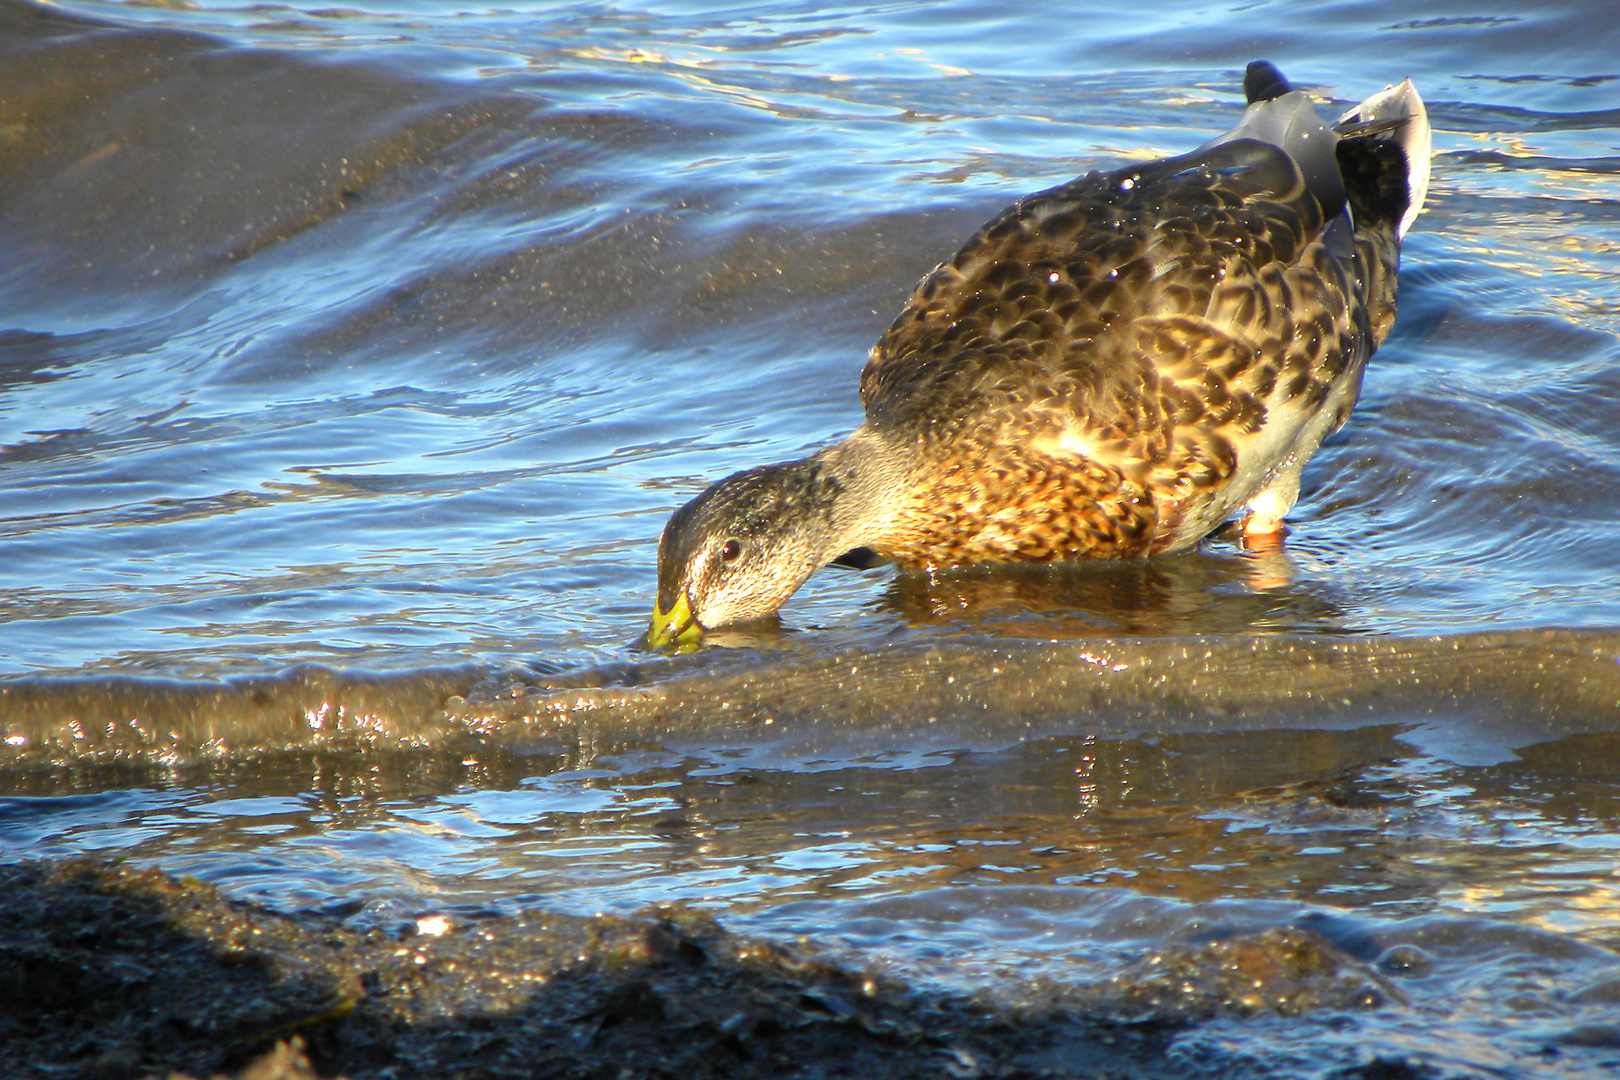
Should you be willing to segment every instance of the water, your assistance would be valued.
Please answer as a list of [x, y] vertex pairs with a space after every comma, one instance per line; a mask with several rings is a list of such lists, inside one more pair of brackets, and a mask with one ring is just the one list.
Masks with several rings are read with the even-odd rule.
[[[1095, 167], [1189, 149], [1230, 123], [1242, 64], [1262, 55], [1337, 103], [1411, 75], [1429, 104], [1437, 152], [1429, 203], [1404, 249], [1400, 322], [1370, 366], [1360, 408], [1310, 465], [1284, 556], [1253, 556], [1217, 539], [1192, 556], [1066, 578], [936, 580], [824, 571], [784, 609], [782, 634], [732, 642], [767, 684], [779, 656], [833, 658], [947, 642], [1328, 636], [1352, 640], [1620, 627], [1620, 31], [1603, 3], [1170, 4], [1085, 12], [1054, 4], [547, 4], [489, 10], [434, 3], [346, 6], [0, 2], [0, 677], [231, 679], [307, 662], [400, 674], [469, 662], [560, 671], [631, 661], [653, 597], [653, 543], [669, 511], [719, 474], [821, 445], [857, 425], [859, 366], [916, 279], [1008, 200]], [[1481, 741], [1473, 712], [1421, 724], [1405, 705], [1346, 724], [1197, 732], [1046, 726], [953, 743], [897, 728], [800, 753], [695, 737], [595, 753], [502, 745], [475, 753], [238, 755], [0, 772], [0, 850], [7, 858], [118, 851], [283, 907], [362, 894], [373, 917], [440, 904], [553, 905], [582, 911], [685, 898], [753, 932], [820, 935], [861, 962], [1016, 999], [1035, 980], [1090, 986], [1149, 951], [1212, 932], [1286, 924], [1323, 926], [1370, 962], [1419, 950], [1422, 970], [1385, 962], [1411, 1003], [1344, 1021], [1216, 1020], [1181, 1037], [1236, 1053], [1295, 1055], [1320, 1071], [1384, 1044], [1461, 1075], [1597, 1075], [1620, 1051], [1586, 1029], [1615, 1021], [1620, 958], [1615, 710], [1549, 736], [1528, 692]]]

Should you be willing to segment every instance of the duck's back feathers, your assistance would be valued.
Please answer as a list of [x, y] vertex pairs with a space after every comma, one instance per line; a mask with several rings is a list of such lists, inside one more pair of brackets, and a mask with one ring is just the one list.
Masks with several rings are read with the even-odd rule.
[[[1237, 128], [1187, 155], [1084, 177], [1022, 200], [992, 220], [924, 281], [874, 349], [860, 384], [869, 428], [959, 471], [1061, 469], [1083, 458], [1076, 484], [1099, 484], [1138, 519], [1119, 537], [1078, 536], [1051, 544], [1052, 557], [1166, 550], [1192, 543], [1268, 485], [1291, 456], [1306, 457], [1354, 404], [1361, 367], [1392, 319], [1398, 226], [1415, 204], [1405, 143], [1390, 129], [1344, 141], [1318, 120], [1307, 98], [1267, 66], [1248, 80], [1252, 101]], [[962, 522], [959, 507], [944, 521], [919, 523], [918, 551]], [[957, 560], [1031, 556], [998, 550], [993, 536], [976, 553], [957, 536]], [[1393, 120], [1401, 105], [1392, 102], [1357, 120]]]

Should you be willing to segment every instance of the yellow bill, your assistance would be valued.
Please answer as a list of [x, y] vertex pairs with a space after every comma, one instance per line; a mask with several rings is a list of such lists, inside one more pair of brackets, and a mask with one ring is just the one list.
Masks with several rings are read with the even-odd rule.
[[686, 651], [695, 648], [704, 631], [692, 614], [689, 601], [684, 589], [677, 592], [677, 599], [668, 612], [664, 612], [655, 604], [647, 637], [648, 646], [653, 649], [673, 649], [677, 651]]

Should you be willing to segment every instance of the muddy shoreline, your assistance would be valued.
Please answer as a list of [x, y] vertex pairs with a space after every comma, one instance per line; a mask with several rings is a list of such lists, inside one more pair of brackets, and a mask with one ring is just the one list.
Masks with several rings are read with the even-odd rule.
[[[1298, 1075], [1293, 1066], [1200, 1034], [1208, 1023], [1260, 1017], [1355, 1029], [1357, 1013], [1409, 1009], [1401, 956], [1329, 921], [1304, 916], [1259, 930], [1211, 924], [1174, 944], [1149, 945], [1101, 982], [1019, 983], [1013, 971], [981, 994], [944, 989], [875, 967], [841, 941], [761, 939], [733, 932], [699, 909], [679, 906], [586, 917], [533, 908], [498, 912], [462, 907], [382, 918], [360, 898], [287, 913], [224, 897], [209, 885], [126, 863], [75, 860], [0, 865], [0, 1076], [305, 1078], [704, 1077], [1280, 1077]], [[311, 667], [213, 684], [134, 679], [12, 680], [0, 684], [11, 777], [47, 788], [83, 773], [98, 791], [112, 773], [247, 767], [329, 753], [441, 771], [456, 762], [512, 772], [488, 783], [516, 789], [549, 745], [580, 763], [609, 746], [752, 745], [853, 755], [868, 745], [998, 745], [1070, 731], [1256, 732], [1397, 725], [1360, 753], [1387, 755], [1389, 738], [1449, 737], [1482, 754], [1613, 730], [1620, 705], [1620, 641], [1611, 632], [1533, 631], [1431, 638], [1195, 639], [933, 644], [877, 650], [833, 670], [824, 656], [705, 655], [571, 673], [463, 668], [380, 676]], [[1350, 1039], [1353, 1062], [1313, 1074], [1336, 1080], [1442, 1076], [1428, 1059], [1391, 1056]], [[1300, 758], [1278, 781], [1343, 772], [1343, 754]], [[1531, 1051], [1557, 1055], [1561, 1038], [1613, 1040], [1576, 1028]], [[1189, 791], [1218, 791], [1191, 754]], [[1095, 747], [1099, 784], [1111, 757]]]
[[[1221, 937], [1171, 953], [1154, 953], [1103, 986], [1048, 988], [1015, 1005], [972, 1000], [860, 971], [810, 940], [785, 944], [732, 934], [702, 912], [680, 907], [649, 909], [628, 917], [468, 912], [425, 913], [410, 924], [356, 926], [357, 904], [284, 914], [225, 898], [207, 884], [111, 862], [66, 861], [0, 866], [0, 1073], [9, 1077], [81, 1076], [106, 1080], [152, 1076], [420, 1078], [581, 1077], [1111, 1077], [1276, 1077], [1265, 1061], [1245, 1059], [1191, 1061], [1173, 1046], [1176, 1033], [1214, 1016], [1340, 1012], [1401, 1006], [1400, 993], [1372, 966], [1303, 926]], [[1428, 1076], [1427, 1066], [1371, 1056], [1342, 1077]]]
[[0, 679], [0, 766], [45, 769], [91, 764], [186, 764], [313, 750], [509, 749], [524, 752], [636, 746], [773, 746], [784, 752], [827, 752], [933, 741], [954, 746], [1003, 746], [1040, 735], [1341, 728], [1393, 722], [1440, 723], [1482, 742], [1517, 747], [1585, 732], [1613, 730], [1620, 719], [1620, 635], [1612, 631], [1545, 629], [1418, 637], [1214, 637], [1011, 641], [991, 638], [897, 643], [858, 655], [727, 650], [549, 674], [531, 668], [472, 665], [381, 674], [303, 664], [275, 673], [204, 682], [118, 676]]

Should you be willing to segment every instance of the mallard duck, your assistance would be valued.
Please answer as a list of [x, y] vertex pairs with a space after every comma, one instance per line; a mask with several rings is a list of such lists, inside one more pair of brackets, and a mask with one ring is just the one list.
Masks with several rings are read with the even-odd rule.
[[872, 351], [859, 382], [866, 420], [844, 440], [799, 460], [748, 469], [719, 481], [671, 515], [658, 551], [658, 594], [648, 639], [653, 648], [693, 642], [703, 631], [772, 614], [821, 566], [887, 560], [929, 570], [990, 561], [1141, 557], [1187, 549], [1239, 512], [1249, 536], [1276, 535], [1297, 497], [1304, 463], [1353, 410], [1366, 362], [1393, 325], [1400, 241], [1421, 209], [1427, 186], [1431, 136], [1423, 104], [1409, 80], [1366, 99], [1331, 128], [1269, 62], [1255, 62], [1243, 79], [1247, 107], [1238, 126], [1186, 155], [1087, 175], [1013, 203], [924, 278]]

